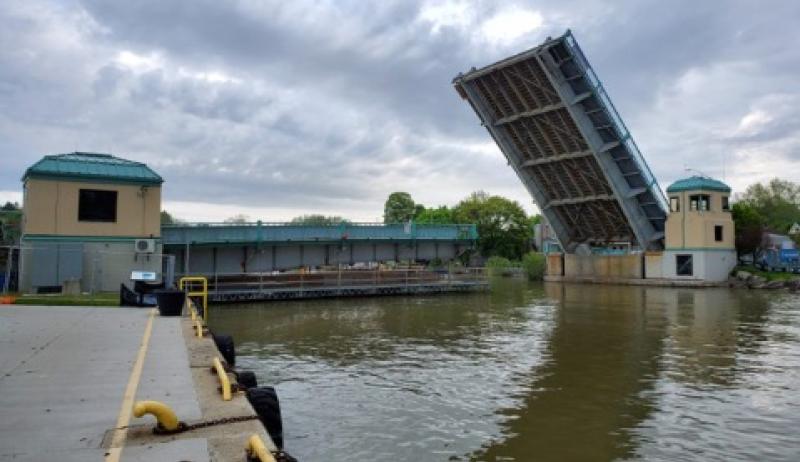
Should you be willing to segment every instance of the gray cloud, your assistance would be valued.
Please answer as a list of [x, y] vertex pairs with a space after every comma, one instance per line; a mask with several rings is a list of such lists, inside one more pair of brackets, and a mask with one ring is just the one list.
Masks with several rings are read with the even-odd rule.
[[[663, 185], [685, 174], [684, 165], [721, 176], [724, 158], [726, 177], [737, 189], [756, 179], [779, 175], [798, 181], [797, 168], [800, 124], [795, 107], [800, 98], [795, 82], [800, 60], [792, 45], [800, 42], [795, 24], [800, 8], [794, 1], [774, 1], [768, 9], [754, 2], [668, 2], [648, 1], [604, 2], [569, 0], [509, 3], [345, 2], [154, 2], [11, 2], [0, 5], [1, 41], [0, 55], [0, 191], [18, 190], [20, 173], [44, 154], [77, 150], [109, 151], [150, 163], [166, 178], [164, 199], [296, 210], [298, 214], [317, 210], [369, 219], [378, 216], [387, 193], [400, 189], [429, 204], [452, 203], [477, 188], [508, 195], [530, 205], [530, 199], [469, 108], [452, 89], [449, 81], [460, 71], [489, 63], [572, 28]], [[541, 14], [542, 25], [502, 40], [485, 34], [485, 21], [510, 9]]]

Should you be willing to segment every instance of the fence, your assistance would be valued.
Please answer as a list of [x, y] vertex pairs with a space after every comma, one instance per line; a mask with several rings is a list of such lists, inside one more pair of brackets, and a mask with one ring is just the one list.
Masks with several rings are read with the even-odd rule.
[[488, 274], [485, 268], [455, 268], [432, 270], [414, 268], [402, 269], [381, 269], [343, 269], [323, 271], [283, 273], [236, 273], [192, 274], [196, 276], [205, 276], [208, 280], [208, 290], [212, 300], [227, 300], [267, 298], [294, 298], [350, 294], [409, 293], [425, 291], [430, 292], [453, 291], [486, 286], [488, 282]]

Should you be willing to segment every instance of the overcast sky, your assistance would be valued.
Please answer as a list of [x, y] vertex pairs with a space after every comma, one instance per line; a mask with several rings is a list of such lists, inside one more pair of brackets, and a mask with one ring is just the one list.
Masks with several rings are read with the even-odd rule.
[[454, 75], [532, 47], [571, 28], [638, 143], [663, 188], [692, 168], [726, 180], [738, 192], [751, 183], [777, 176], [800, 182], [800, 1], [593, 1], [559, 0], [516, 2], [315, 1], [65, 1], [5, 0], [0, 5], [0, 200], [21, 200], [21, 173], [43, 155], [75, 151], [106, 152], [147, 163], [164, 177], [164, 209], [189, 220], [219, 220], [241, 213], [254, 219], [281, 220], [308, 213], [334, 214], [366, 221], [381, 219], [383, 202], [391, 191], [404, 190], [426, 205], [453, 204], [476, 189], [507, 196], [534, 212], [533, 202], [467, 103], [461, 100], [450, 84]]

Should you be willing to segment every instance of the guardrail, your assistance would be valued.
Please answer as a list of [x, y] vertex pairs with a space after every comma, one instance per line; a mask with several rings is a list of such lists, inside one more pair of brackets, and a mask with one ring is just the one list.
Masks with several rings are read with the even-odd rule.
[[[208, 279], [203, 276], [185, 276], [180, 278], [179, 283], [179, 290], [187, 290], [186, 294], [187, 297], [198, 296], [202, 296], [203, 306], [203, 319], [207, 324], [208, 318]], [[201, 290], [192, 290], [195, 284], [196, 283], [201, 283]]]
[[484, 282], [488, 280], [488, 271], [484, 268], [444, 268], [439, 270], [417, 269], [385, 270], [381, 269], [325, 271], [285, 273], [213, 273], [204, 275], [208, 280], [208, 293], [213, 294], [228, 292], [261, 292], [273, 290], [297, 290], [326, 288], [391, 286], [442, 285], [448, 286]]
[[478, 237], [476, 224], [449, 224], [443, 225], [421, 224], [344, 223], [333, 225], [308, 225], [288, 223], [276, 223], [256, 222], [252, 223], [192, 223], [162, 226], [162, 242], [168, 246], [191, 244], [217, 243], [322, 242], [357, 241], [411, 241], [416, 240], [439, 241], [474, 241]]

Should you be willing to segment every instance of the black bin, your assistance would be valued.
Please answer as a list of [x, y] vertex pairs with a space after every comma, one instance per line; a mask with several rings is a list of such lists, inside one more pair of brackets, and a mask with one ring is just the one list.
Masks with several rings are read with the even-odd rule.
[[157, 301], [159, 311], [161, 316], [181, 316], [183, 307], [185, 300], [185, 296], [184, 292], [176, 289], [160, 289], [154, 291]]

